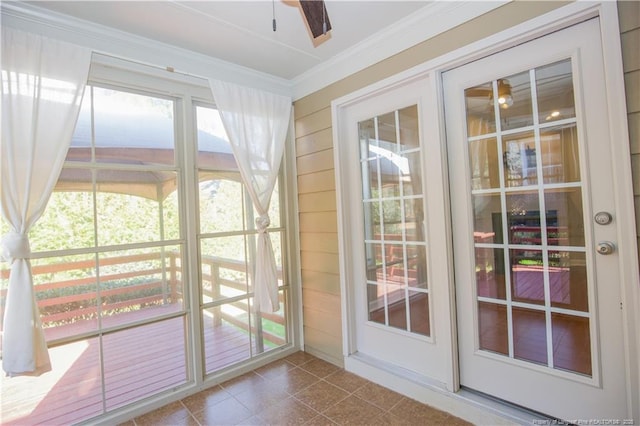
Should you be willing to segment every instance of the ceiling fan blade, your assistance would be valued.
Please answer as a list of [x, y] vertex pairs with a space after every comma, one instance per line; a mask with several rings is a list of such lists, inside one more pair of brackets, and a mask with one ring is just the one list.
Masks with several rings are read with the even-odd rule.
[[320, 37], [332, 28], [325, 8], [324, 0], [300, 0], [300, 4], [304, 15], [314, 39]]

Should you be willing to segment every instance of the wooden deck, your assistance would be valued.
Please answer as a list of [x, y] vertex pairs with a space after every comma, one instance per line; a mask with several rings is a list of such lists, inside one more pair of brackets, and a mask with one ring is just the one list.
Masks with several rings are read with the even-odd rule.
[[[57, 347], [50, 349], [53, 370], [39, 377], [24, 377], [2, 378], [1, 389], [2, 398], [0, 423], [10, 425], [66, 425], [78, 422], [182, 384], [187, 381], [186, 354], [184, 316], [174, 318], [102, 336], [102, 351], [97, 337]], [[205, 368], [208, 373], [251, 357], [252, 340], [247, 332], [223, 320], [218, 324], [205, 316], [204, 327], [205, 341]], [[167, 312], [175, 311], [175, 306], [169, 305], [159, 308]], [[101, 379], [101, 358], [104, 369], [104, 384]], [[103, 402], [102, 394], [103, 386], [105, 397]]]

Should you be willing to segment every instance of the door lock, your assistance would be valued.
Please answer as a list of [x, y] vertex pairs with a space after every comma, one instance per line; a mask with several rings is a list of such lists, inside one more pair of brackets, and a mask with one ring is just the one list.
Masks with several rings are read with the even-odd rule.
[[604, 242], [599, 242], [597, 246], [597, 252], [602, 255], [608, 255], [612, 254], [615, 250], [615, 244], [611, 242], [607, 241], [602, 241]]
[[600, 225], [607, 225], [611, 223], [613, 219], [612, 215], [610, 213], [603, 211], [596, 213], [594, 217], [595, 222]]

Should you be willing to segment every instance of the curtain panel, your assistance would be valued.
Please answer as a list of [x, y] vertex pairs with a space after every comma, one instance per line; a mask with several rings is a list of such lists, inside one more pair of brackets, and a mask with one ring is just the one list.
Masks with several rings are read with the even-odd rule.
[[2, 120], [0, 160], [1, 198], [1, 214], [10, 227], [10, 232], [2, 237], [2, 256], [11, 266], [3, 320], [2, 353], [3, 368], [7, 375], [38, 375], [51, 369], [49, 357], [35, 296], [31, 271], [28, 232], [43, 213], [63, 165], [78, 116], [91, 61], [91, 50], [4, 26], [2, 30]]
[[253, 278], [255, 295], [254, 306], [257, 312], [275, 312], [279, 310], [277, 271], [273, 249], [268, 230], [270, 219], [268, 215], [270, 201], [281, 163], [291, 112], [291, 98], [255, 89], [216, 80], [210, 80], [211, 89], [244, 183], [259, 216], [255, 221], [258, 234]]

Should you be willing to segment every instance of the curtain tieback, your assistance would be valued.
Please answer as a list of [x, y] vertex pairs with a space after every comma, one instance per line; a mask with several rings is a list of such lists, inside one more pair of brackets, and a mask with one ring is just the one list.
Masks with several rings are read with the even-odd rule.
[[262, 215], [255, 219], [255, 223], [258, 231], [260, 233], [266, 233], [267, 229], [270, 224], [270, 220], [268, 214], [264, 214], [266, 215]]
[[28, 236], [25, 234], [10, 232], [3, 236], [0, 242], [2, 259], [11, 263], [17, 259], [29, 259], [31, 256], [31, 251]]

